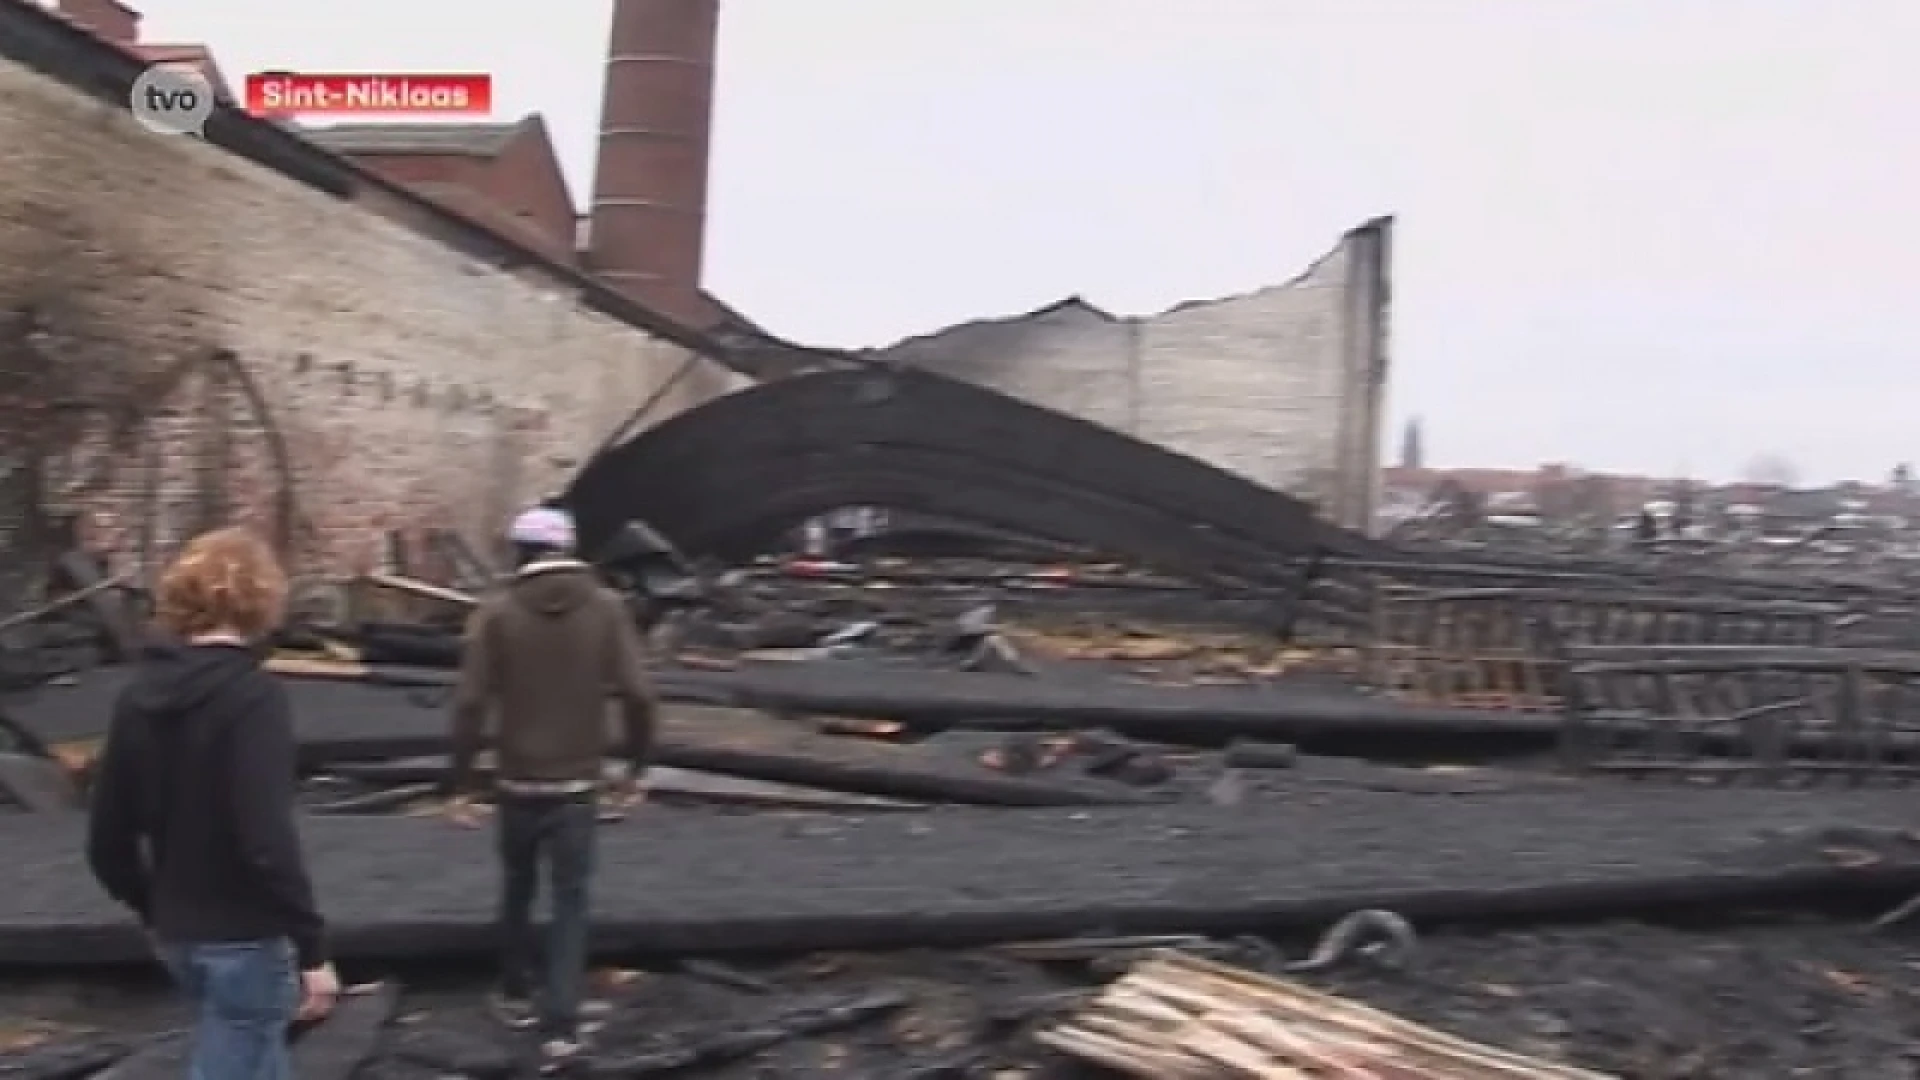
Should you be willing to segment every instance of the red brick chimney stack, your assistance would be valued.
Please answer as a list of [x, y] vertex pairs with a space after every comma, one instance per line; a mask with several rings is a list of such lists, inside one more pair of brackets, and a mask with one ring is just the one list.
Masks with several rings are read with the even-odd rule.
[[142, 16], [139, 12], [115, 0], [59, 0], [56, 11], [69, 21], [112, 43], [125, 47], [136, 45], [139, 40], [139, 28]]
[[614, 0], [600, 139], [590, 214], [589, 268], [615, 288], [666, 315], [697, 325], [706, 320], [701, 291], [719, 0]]

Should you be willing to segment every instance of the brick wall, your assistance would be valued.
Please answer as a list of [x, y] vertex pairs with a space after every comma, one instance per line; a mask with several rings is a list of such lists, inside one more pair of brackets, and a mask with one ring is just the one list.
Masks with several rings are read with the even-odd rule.
[[576, 208], [544, 124], [536, 118], [534, 123], [524, 125], [480, 178], [489, 198], [516, 218], [520, 230], [538, 233], [541, 249], [566, 265], [578, 265]]
[[1390, 223], [1382, 220], [1353, 231], [1302, 276], [1284, 285], [1226, 299], [1188, 304], [1147, 319], [1116, 318], [1075, 299], [1020, 318], [977, 322], [900, 343], [881, 355], [959, 377], [1144, 438], [1317, 503], [1331, 519], [1353, 528], [1370, 528], [1378, 490], [1380, 427], [1386, 371]]
[[[353, 570], [380, 558], [380, 531], [452, 527], [485, 544], [511, 510], [562, 485], [571, 468], [687, 359], [680, 347], [587, 309], [550, 277], [491, 269], [392, 219], [401, 207], [354, 206], [195, 140], [146, 134], [122, 110], [76, 93], [58, 82], [1, 59], [0, 66], [0, 326], [0, 491], [11, 497], [11, 523], [70, 513], [93, 544], [131, 558], [161, 559], [186, 535], [217, 520], [244, 519], [283, 537], [303, 567]], [[655, 420], [740, 385], [738, 377], [701, 358], [661, 404]]]

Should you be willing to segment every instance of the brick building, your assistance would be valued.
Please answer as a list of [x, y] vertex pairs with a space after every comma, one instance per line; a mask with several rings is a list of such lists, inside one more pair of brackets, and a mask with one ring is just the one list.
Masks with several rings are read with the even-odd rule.
[[[1340, 523], [1364, 529], [1374, 517], [1387, 357], [1391, 222], [1383, 218], [1354, 230], [1312, 268], [1289, 283], [1237, 297], [1187, 304], [1149, 319], [1116, 318], [1076, 299], [1012, 319], [967, 324], [877, 351], [880, 360], [917, 364], [1116, 428], [1314, 501]], [[648, 303], [708, 333], [763, 376], [843, 361], [833, 350], [809, 350], [769, 334], [700, 289], [683, 287], [699, 281], [716, 5], [678, 0], [628, 0], [615, 6], [600, 149], [590, 210], [569, 223], [561, 217], [574, 204], [537, 116], [507, 125], [356, 125], [314, 130], [308, 136], [379, 173], [497, 229], [528, 233], [548, 251], [577, 250], [581, 267], [612, 281], [632, 281]]]
[[[661, 393], [655, 421], [748, 381], [722, 364], [719, 344], [644, 300], [641, 287], [583, 273], [571, 244], [572, 216], [531, 186], [487, 182], [552, 159], [536, 121], [509, 126], [484, 169], [410, 178], [382, 174], [366, 152], [349, 157], [226, 105], [216, 111], [204, 140], [151, 135], [125, 109], [130, 83], [152, 59], [216, 67], [203, 48], [140, 43], [137, 15], [111, 0], [63, 0], [66, 19], [25, 0], [0, 3], [0, 289], [0, 527], [16, 555], [66, 526], [124, 563], [151, 564], [196, 530], [225, 519], [257, 523], [305, 567], [350, 570], [380, 561], [390, 532], [405, 538], [448, 527], [484, 543], [510, 509], [555, 489], [641, 402]], [[676, 280], [671, 289], [698, 296], [698, 281]]]
[[534, 113], [514, 123], [382, 124], [335, 125], [301, 130], [307, 139], [397, 184], [403, 185], [495, 231], [533, 246], [556, 262], [578, 267], [576, 208], [542, 117]]
[[155, 65], [186, 71], [204, 80], [221, 99], [230, 103], [236, 100], [232, 87], [207, 47], [200, 43], [160, 43], [143, 41], [141, 33], [142, 15], [119, 0], [46, 0], [43, 6], [70, 23]]
[[[847, 362], [847, 353], [784, 342], [717, 300], [701, 287], [718, 0], [614, 0], [599, 151], [585, 214], [578, 213], [540, 117], [499, 124], [300, 127], [266, 122], [223, 106], [202, 141], [151, 136], [126, 115], [125, 90], [146, 62], [189, 65], [232, 98], [214, 58], [202, 45], [141, 42], [138, 15], [115, 0], [58, 0], [64, 19], [24, 0], [0, 3], [0, 286], [0, 382], [0, 526], [18, 548], [57, 519], [73, 518], [95, 546], [148, 565], [205, 524], [233, 518], [260, 522], [306, 566], [350, 570], [381, 559], [385, 536], [447, 527], [484, 540], [508, 508], [557, 488], [584, 457], [632, 424], [635, 404], [657, 400], [650, 423], [749, 381]], [[1365, 527], [1377, 498], [1380, 411], [1386, 376], [1391, 221], [1356, 228], [1308, 272], [1286, 285], [1128, 320], [1073, 301], [1022, 318], [970, 324], [883, 350], [881, 358], [916, 363], [1109, 425], [1316, 501], [1340, 523]]]

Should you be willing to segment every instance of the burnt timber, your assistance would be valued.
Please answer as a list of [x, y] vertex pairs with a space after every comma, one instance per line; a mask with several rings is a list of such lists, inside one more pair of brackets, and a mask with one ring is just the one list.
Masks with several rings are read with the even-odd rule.
[[[683, 718], [667, 716], [657, 763], [678, 768], [718, 770], [761, 781], [819, 786], [889, 798], [1017, 807], [1084, 806], [1139, 802], [1139, 795], [1116, 785], [1062, 779], [1007, 776], [909, 752], [884, 743], [818, 736], [763, 717]], [[303, 769], [316, 770], [340, 763], [440, 753], [450, 749], [445, 695], [437, 689], [400, 689], [326, 680], [302, 680], [295, 690], [297, 729]], [[86, 672], [73, 686], [47, 689], [38, 699], [13, 708], [14, 714], [58, 745], [84, 744], [103, 735], [100, 725], [124, 680], [124, 668]]]
[[[656, 672], [656, 683], [666, 700], [699, 705], [896, 719], [917, 727], [977, 726], [1063, 730], [1100, 726], [1138, 737], [1209, 745], [1242, 738], [1301, 742], [1382, 739], [1437, 744], [1507, 738], [1546, 750], [1562, 726], [1550, 715], [1420, 706], [1338, 689], [1157, 686], [1113, 680], [1056, 681], [1011, 675], [892, 668], [874, 664], [805, 664], [768, 662], [729, 671], [668, 670]], [[429, 669], [376, 669], [353, 679], [298, 679], [297, 733], [306, 765], [314, 769], [336, 761], [443, 753], [449, 747], [446, 695], [453, 674]], [[14, 699], [7, 712], [49, 745], [101, 738], [110, 702], [125, 678], [121, 669], [100, 669]], [[734, 770], [761, 779], [795, 783], [833, 783], [816, 776], [768, 772], [688, 726], [667, 731], [661, 763], [689, 768]], [[926, 791], [855, 789], [896, 798], [925, 797]], [[1005, 805], [1044, 805], [1007, 795]], [[1089, 801], [1062, 797], [1053, 804]]]
[[[1920, 845], [1902, 836], [1915, 817], [1906, 792], [1830, 792], [1812, 796], [1768, 792], [1621, 789], [1458, 797], [1352, 792], [1270, 808], [1115, 808], [1097, 812], [953, 810], [934, 815], [757, 815], [721, 818], [646, 812], [603, 831], [604, 872], [596, 891], [597, 946], [614, 954], [756, 953], [974, 945], [1084, 933], [1230, 933], [1312, 928], [1358, 908], [1387, 907], [1416, 920], [1617, 911], [1665, 903], [1728, 903], [1866, 890], [1893, 896], [1920, 885]], [[432, 819], [317, 818], [303, 825], [318, 884], [347, 958], [460, 957], [490, 950], [494, 871], [488, 836]], [[0, 901], [0, 965], [135, 962], [145, 951], [139, 930], [98, 893], [82, 862], [79, 818], [0, 817], [0, 841], [19, 873]], [[1844, 857], [1861, 847], [1877, 853], [1865, 861]]]

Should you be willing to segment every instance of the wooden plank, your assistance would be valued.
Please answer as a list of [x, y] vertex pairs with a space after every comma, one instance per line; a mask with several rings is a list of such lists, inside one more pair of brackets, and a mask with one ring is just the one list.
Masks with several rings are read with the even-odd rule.
[[1147, 1080], [1176, 1076], [1208, 1077], [1212, 1080], [1377, 1080], [1613, 1080], [1602, 1074], [1477, 1043], [1284, 979], [1254, 973], [1177, 952], [1163, 952], [1143, 962], [1074, 1015], [1037, 1033], [1041, 1043]]

